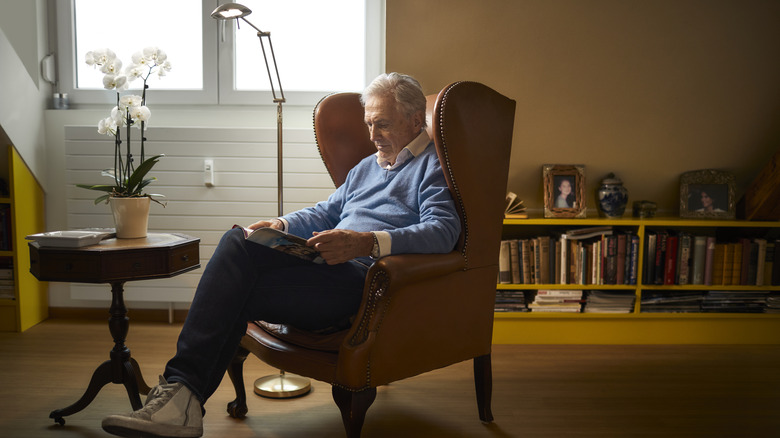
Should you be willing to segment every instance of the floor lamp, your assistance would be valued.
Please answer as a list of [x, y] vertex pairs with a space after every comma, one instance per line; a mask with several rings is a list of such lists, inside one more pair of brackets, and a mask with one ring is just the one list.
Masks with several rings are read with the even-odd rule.
[[[282, 160], [283, 156], [282, 143], [282, 105], [285, 101], [273, 48], [270, 32], [263, 32], [244, 17], [253, 12], [247, 7], [237, 3], [226, 3], [219, 6], [211, 13], [211, 17], [220, 20], [228, 20], [235, 19], [237, 24], [239, 18], [256, 30], [262, 50], [273, 98], [273, 102], [277, 104], [277, 164], [278, 186], [278, 216], [283, 216], [283, 173]], [[287, 375], [282, 369], [278, 375], [265, 376], [255, 380], [254, 391], [259, 395], [274, 398], [289, 398], [304, 395], [310, 391], [311, 385], [309, 379], [299, 376]], [[274, 85], [274, 79], [269, 62], [265, 41], [268, 45], [276, 81], [280, 92], [278, 98]]]

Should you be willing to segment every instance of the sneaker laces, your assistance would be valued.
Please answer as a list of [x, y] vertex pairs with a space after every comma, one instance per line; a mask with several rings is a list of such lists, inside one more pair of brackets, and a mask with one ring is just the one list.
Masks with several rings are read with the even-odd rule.
[[167, 402], [172, 398], [174, 390], [180, 384], [174, 383], [168, 384], [163, 376], [159, 376], [160, 384], [151, 389], [147, 396], [145, 405], [134, 413], [149, 415]]

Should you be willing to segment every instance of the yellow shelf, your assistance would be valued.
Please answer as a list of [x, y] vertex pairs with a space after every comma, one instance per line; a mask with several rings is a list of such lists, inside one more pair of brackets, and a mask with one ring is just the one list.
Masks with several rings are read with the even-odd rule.
[[775, 345], [780, 344], [780, 316], [764, 314], [602, 314], [561, 314], [528, 312], [530, 313], [495, 313], [493, 343], [498, 344], [752, 344]]
[[577, 313], [555, 312], [495, 312], [495, 320], [506, 319], [522, 319], [529, 318], [552, 319], [633, 319], [641, 318], [650, 319], [667, 319], [671, 318], [688, 319], [726, 319], [763, 318], [773, 320], [780, 320], [780, 314], [756, 314], [734, 313]]
[[526, 219], [503, 219], [504, 226], [515, 226], [540, 225], [552, 227], [568, 227], [609, 226], [635, 226], [680, 228], [687, 227], [704, 227], [708, 228], [721, 227], [780, 228], [780, 221], [755, 221], [708, 219], [686, 219], [670, 217], [636, 218], [627, 216], [620, 218], [552, 218], [530, 217]]
[[[697, 313], [641, 313], [640, 299], [643, 291], [709, 291], [780, 291], [779, 285], [757, 286], [730, 285], [726, 286], [702, 285], [639, 285], [519, 284], [497, 284], [496, 290], [540, 290], [547, 289], [632, 291], [638, 299], [633, 312], [616, 314], [605, 313], [501, 312], [494, 313], [494, 343], [501, 344], [747, 344], [780, 344], [780, 314]], [[780, 221], [762, 221], [683, 219], [670, 217], [642, 218], [625, 217], [616, 219], [598, 218], [548, 218], [532, 217], [528, 219], [504, 219], [504, 236], [532, 236], [594, 226], [608, 226], [629, 228], [640, 237], [639, 248], [638, 279], [642, 278], [645, 232], [649, 229], [695, 229], [711, 230], [727, 228], [764, 229], [764, 233], [780, 238]]]
[[0, 204], [9, 204], [11, 208], [11, 251], [0, 251], [0, 257], [12, 258], [17, 300], [0, 299], [0, 331], [23, 331], [48, 317], [48, 294], [46, 284], [38, 281], [30, 272], [29, 248], [24, 236], [44, 231], [44, 194], [40, 185], [13, 146], [8, 146], [9, 185], [11, 196], [0, 198]]
[[650, 285], [642, 285], [638, 287], [643, 290], [690, 290], [735, 291], [780, 291], [780, 286], [759, 286], [737, 285], [678, 285], [672, 286]]
[[496, 290], [605, 290], [666, 290], [670, 291], [677, 290], [747, 291], [780, 291], [780, 286], [758, 286], [736, 285], [677, 285], [673, 286], [651, 285], [602, 285], [556, 284], [496, 284]]
[[591, 285], [569, 284], [497, 284], [497, 290], [545, 290], [549, 289], [554, 290], [634, 290], [638, 287], [635, 285]]

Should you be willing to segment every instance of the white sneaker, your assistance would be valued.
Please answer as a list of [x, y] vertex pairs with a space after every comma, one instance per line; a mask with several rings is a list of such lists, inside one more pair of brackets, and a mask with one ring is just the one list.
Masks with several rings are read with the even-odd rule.
[[180, 383], [169, 384], [160, 375], [160, 384], [149, 391], [144, 407], [127, 415], [112, 415], [105, 418], [101, 424], [105, 431], [115, 435], [131, 438], [182, 438], [201, 437], [203, 433], [201, 404], [187, 387]]

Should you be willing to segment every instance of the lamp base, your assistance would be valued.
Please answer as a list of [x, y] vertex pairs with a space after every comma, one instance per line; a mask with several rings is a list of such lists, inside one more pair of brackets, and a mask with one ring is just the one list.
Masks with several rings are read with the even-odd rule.
[[299, 397], [305, 395], [311, 391], [311, 384], [309, 378], [283, 373], [279, 373], [281, 374], [265, 376], [257, 379], [254, 383], [254, 392], [263, 397], [281, 399]]

